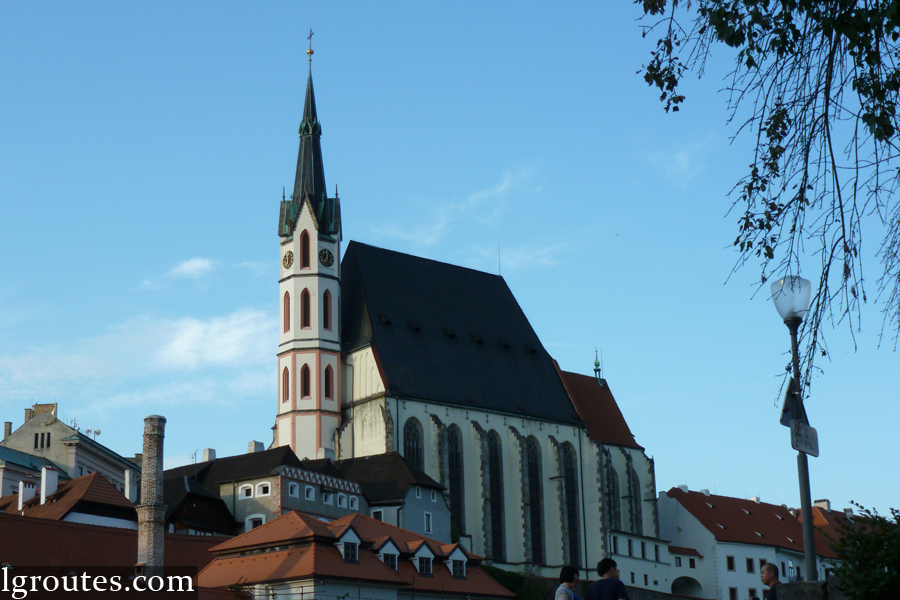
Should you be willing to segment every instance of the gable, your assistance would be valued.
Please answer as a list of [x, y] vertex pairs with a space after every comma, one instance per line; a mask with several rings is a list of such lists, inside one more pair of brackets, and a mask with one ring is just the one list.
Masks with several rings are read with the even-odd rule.
[[532, 417], [548, 421], [582, 424], [549, 356], [502, 277], [350, 241], [342, 265], [342, 342], [345, 354], [371, 344], [384, 381], [386, 393], [400, 397]]

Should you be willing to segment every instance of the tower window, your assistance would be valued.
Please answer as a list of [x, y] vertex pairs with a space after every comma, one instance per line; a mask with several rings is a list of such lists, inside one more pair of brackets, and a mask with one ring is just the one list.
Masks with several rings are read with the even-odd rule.
[[503, 466], [501, 440], [499, 435], [494, 429], [487, 434], [489, 483], [490, 505], [491, 529], [492, 557], [495, 562], [505, 562], [505, 540], [504, 533], [505, 529], [504, 514], [504, 493], [502, 470]]
[[424, 461], [423, 450], [424, 452], [423, 436], [423, 430], [419, 421], [415, 418], [411, 418], [406, 421], [403, 432], [404, 438], [404, 456], [411, 466], [422, 471]]
[[300, 238], [301, 248], [301, 268], [306, 269], [310, 268], [310, 237], [307, 231], [305, 229], [301, 234]]
[[332, 296], [330, 291], [326, 290], [323, 296], [323, 325], [326, 330], [332, 330]]
[[290, 376], [289, 371], [287, 367], [283, 368], [282, 381], [282, 401], [287, 402], [290, 397]]
[[330, 365], [325, 368], [323, 387], [324, 389], [324, 397], [327, 399], [333, 399], [334, 396], [333, 391], [333, 370]]
[[283, 331], [287, 333], [290, 329], [290, 296], [289, 292], [285, 292], [283, 302]]
[[310, 391], [310, 369], [308, 365], [304, 365], [301, 370], [301, 380], [300, 384], [301, 390], [301, 397], [305, 398], [309, 398], [311, 396]]
[[310, 308], [310, 294], [308, 290], [304, 289], [301, 294], [301, 328], [307, 329], [311, 327]]

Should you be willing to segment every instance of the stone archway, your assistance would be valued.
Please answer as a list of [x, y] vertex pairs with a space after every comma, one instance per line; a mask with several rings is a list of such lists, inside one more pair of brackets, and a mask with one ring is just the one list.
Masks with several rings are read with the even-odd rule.
[[671, 587], [671, 594], [676, 595], [702, 597], [702, 585], [694, 578], [686, 576], [682, 576], [674, 580]]

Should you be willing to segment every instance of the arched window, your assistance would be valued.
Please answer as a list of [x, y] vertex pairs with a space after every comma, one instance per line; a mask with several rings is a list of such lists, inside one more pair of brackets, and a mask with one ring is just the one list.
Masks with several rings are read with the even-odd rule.
[[283, 331], [287, 333], [290, 329], [290, 296], [289, 292], [285, 292], [283, 302]]
[[290, 377], [288, 367], [284, 367], [282, 375], [282, 401], [287, 402], [290, 397]]
[[632, 533], [643, 535], [642, 516], [642, 504], [640, 488], [640, 482], [637, 474], [633, 467], [631, 469], [630, 485], [631, 489], [629, 490], [631, 498], [631, 529]]
[[323, 386], [324, 394], [325, 399], [333, 399], [334, 396], [333, 391], [333, 368], [329, 365], [325, 368]]
[[607, 481], [607, 501], [608, 521], [610, 529], [618, 531], [622, 531], [621, 516], [621, 496], [618, 475], [611, 463], [608, 463], [606, 475]]
[[464, 505], [464, 473], [462, 433], [459, 427], [454, 424], [447, 429], [447, 446], [449, 487], [451, 518], [451, 524], [455, 527], [458, 534], [464, 534], [465, 530]]
[[332, 296], [330, 291], [326, 290], [323, 296], [323, 325], [325, 329], [330, 331], [332, 328]]
[[310, 294], [308, 290], [304, 289], [301, 294], [301, 327], [305, 329], [310, 327], [311, 322], [310, 315]]
[[544, 538], [543, 531], [543, 510], [542, 501], [543, 495], [542, 482], [541, 450], [538, 440], [532, 436], [526, 439], [526, 463], [529, 487], [528, 492], [531, 537], [532, 559], [533, 564], [544, 564], [543, 542]]
[[496, 562], [505, 562], [505, 554], [504, 531], [505, 527], [504, 510], [502, 459], [502, 452], [500, 436], [496, 431], [492, 430], [488, 433], [489, 474], [490, 484], [489, 489], [491, 505], [491, 513], [492, 559]]
[[310, 369], [308, 365], [304, 365], [301, 370], [300, 383], [301, 393], [301, 397], [305, 398], [309, 398], [311, 396], [310, 391]]
[[301, 246], [301, 259], [300, 264], [301, 268], [307, 269], [310, 268], [310, 237], [307, 231], [305, 229], [301, 234], [300, 238]]
[[424, 448], [423, 438], [424, 438], [422, 426], [416, 418], [410, 418], [405, 422], [403, 433], [404, 441], [404, 456], [411, 465], [419, 470], [423, 470], [424, 458], [423, 454]]
[[566, 508], [565, 538], [567, 543], [569, 555], [567, 562], [572, 565], [580, 565], [580, 545], [578, 504], [577, 500], [578, 496], [577, 459], [574, 447], [569, 443], [564, 443], [560, 450]]

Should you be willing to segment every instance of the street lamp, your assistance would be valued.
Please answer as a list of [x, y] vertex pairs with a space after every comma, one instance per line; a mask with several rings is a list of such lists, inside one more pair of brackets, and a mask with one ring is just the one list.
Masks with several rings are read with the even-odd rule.
[[[786, 276], [771, 283], [772, 298], [776, 308], [791, 333], [793, 376], [797, 389], [801, 391], [796, 394], [794, 415], [803, 421], [803, 425], [809, 426], [803, 405], [799, 363], [798, 330], [808, 310], [811, 294], [811, 282], [798, 276]], [[816, 559], [809, 475], [807, 453], [798, 450], [798, 474], [800, 491], [805, 567], [808, 581], [818, 580]]]

